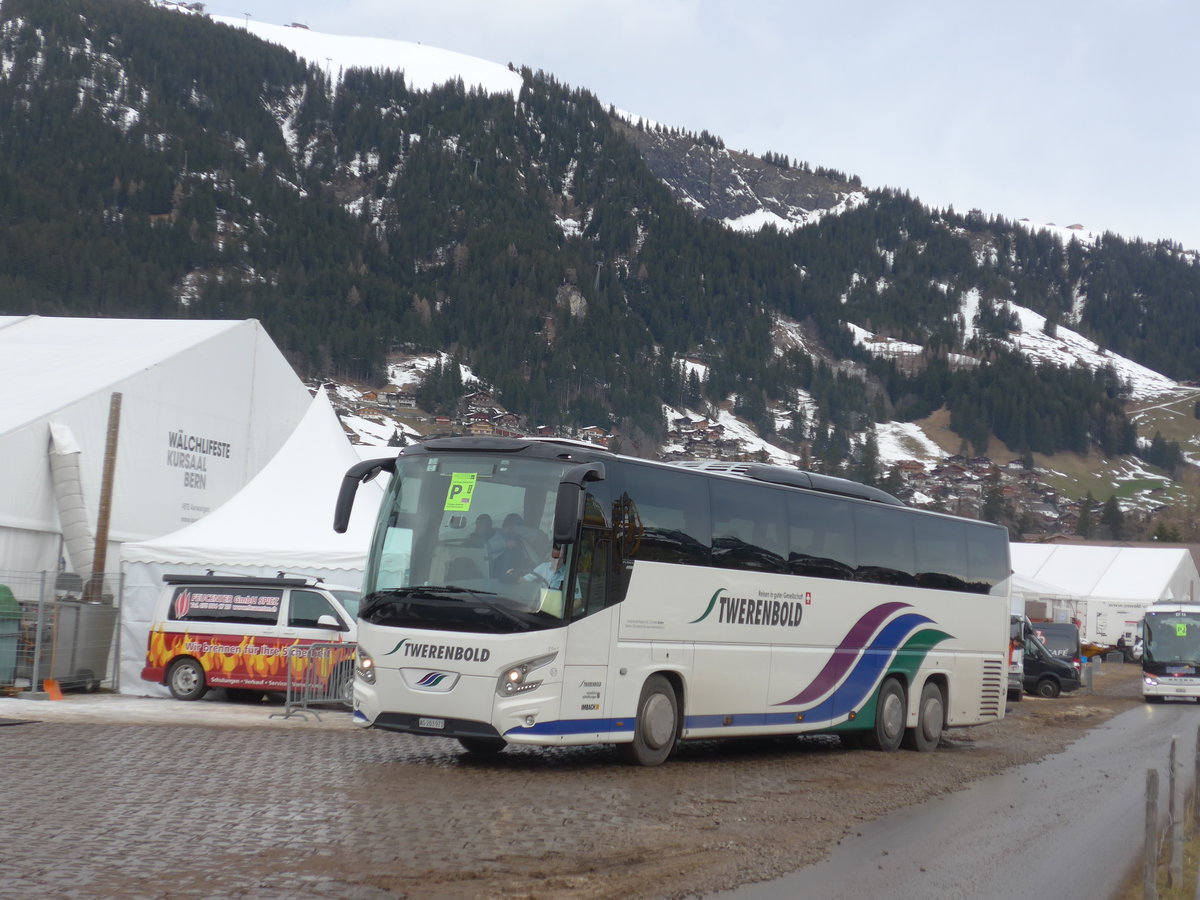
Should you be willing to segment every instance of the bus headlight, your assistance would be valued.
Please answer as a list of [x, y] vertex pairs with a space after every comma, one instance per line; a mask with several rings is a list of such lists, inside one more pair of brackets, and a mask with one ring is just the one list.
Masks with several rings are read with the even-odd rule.
[[496, 690], [498, 695], [503, 697], [516, 695], [536, 688], [542, 683], [541, 679], [534, 680], [530, 677], [532, 673], [552, 662], [556, 658], [557, 652], [515, 664], [499, 676]]
[[1144, 684], [1147, 686], [1158, 686], [1158, 679], [1148, 674], [1144, 676]]
[[373, 658], [360, 647], [357, 650], [356, 675], [368, 684], [375, 684], [375, 666]]

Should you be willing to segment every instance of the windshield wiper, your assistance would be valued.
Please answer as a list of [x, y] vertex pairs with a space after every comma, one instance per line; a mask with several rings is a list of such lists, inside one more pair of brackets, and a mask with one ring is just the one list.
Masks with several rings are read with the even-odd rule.
[[388, 604], [409, 599], [441, 599], [448, 596], [459, 595], [482, 598], [496, 595], [492, 592], [482, 591], [451, 585], [444, 586], [415, 586], [376, 591], [366, 597], [358, 613], [359, 618], [368, 619]]

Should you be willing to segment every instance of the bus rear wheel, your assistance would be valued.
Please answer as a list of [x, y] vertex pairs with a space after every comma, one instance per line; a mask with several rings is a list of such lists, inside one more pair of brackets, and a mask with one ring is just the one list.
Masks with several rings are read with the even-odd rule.
[[659, 674], [648, 678], [640, 695], [634, 729], [634, 738], [631, 743], [618, 745], [618, 752], [623, 761], [631, 765], [656, 766], [665, 761], [673, 750], [679, 735], [678, 702], [674, 689], [668, 680]]
[[907, 717], [907, 707], [904, 689], [897, 678], [888, 678], [880, 686], [877, 697], [874, 728], [864, 733], [864, 746], [869, 749], [885, 752], [893, 752], [899, 748], [904, 736]]
[[902, 743], [907, 749], [923, 752], [931, 752], [937, 747], [943, 730], [944, 722], [944, 700], [940, 687], [932, 682], [926, 682], [922, 689], [918, 710], [918, 721], [916, 727], [906, 730]]

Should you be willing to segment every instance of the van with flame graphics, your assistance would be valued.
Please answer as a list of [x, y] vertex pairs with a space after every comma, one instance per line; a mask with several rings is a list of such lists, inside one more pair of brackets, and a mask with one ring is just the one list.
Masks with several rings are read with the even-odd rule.
[[[302, 679], [308, 666], [317, 666], [316, 677], [323, 685], [331, 679], [351, 680], [355, 653], [357, 592], [304, 578], [166, 575], [148, 637], [146, 663], [141, 676], [144, 680], [165, 685], [177, 700], [197, 700], [213, 687], [262, 691], [285, 691], [290, 673], [293, 683]], [[312, 652], [312, 644], [338, 644]]]

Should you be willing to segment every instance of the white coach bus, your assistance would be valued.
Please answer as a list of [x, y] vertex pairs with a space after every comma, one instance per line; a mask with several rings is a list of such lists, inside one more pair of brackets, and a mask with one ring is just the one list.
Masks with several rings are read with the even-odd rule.
[[1160, 702], [1165, 698], [1170, 697], [1200, 700], [1200, 604], [1159, 601], [1146, 608], [1142, 628], [1143, 697], [1146, 703]]
[[365, 727], [455, 738], [470, 752], [489, 753], [511, 744], [551, 745], [613, 743], [628, 762], [649, 766], [663, 762], [682, 739], [826, 732], [879, 750], [934, 750], [945, 727], [985, 723], [1003, 717], [1009, 632], [1008, 532], [990, 524], [910, 509], [882, 491], [839, 478], [760, 464], [666, 464], [630, 458], [573, 442], [478, 437], [433, 439], [404, 449], [399, 458], [368, 460], [347, 471], [335, 515], [335, 530], [346, 529], [357, 485], [384, 470], [392, 473], [370, 550], [359, 615], [354, 721]]

